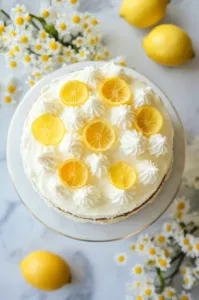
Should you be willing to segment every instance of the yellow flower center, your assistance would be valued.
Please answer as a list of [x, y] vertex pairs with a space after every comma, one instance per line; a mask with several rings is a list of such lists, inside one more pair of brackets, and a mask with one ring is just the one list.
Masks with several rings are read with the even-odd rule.
[[182, 297], [181, 295], [181, 300], [189, 300], [189, 297], [185, 295], [183, 295]]
[[159, 236], [158, 239], [159, 243], [164, 243], [165, 241], [165, 237], [163, 236]]
[[181, 272], [182, 275], [186, 275], [187, 271], [186, 269], [182, 269]]
[[36, 77], [40, 77], [41, 75], [41, 73], [37, 72], [33, 75]]
[[131, 245], [131, 250], [134, 251], [135, 251], [136, 248], [135, 245]]
[[91, 24], [93, 25], [97, 25], [99, 22], [98, 23], [97, 19], [93, 19], [92, 21], [91, 19]]
[[87, 28], [86, 31], [87, 33], [91, 33], [92, 32], [91, 28]]
[[9, 93], [13, 94], [14, 92], [15, 94], [16, 89], [17, 88], [13, 85], [9, 85], [7, 89]]
[[17, 65], [16, 61], [11, 61], [10, 64], [11, 69], [12, 68], [16, 68], [17, 66]]
[[159, 261], [160, 266], [165, 267], [167, 266], [167, 264], [166, 260], [162, 259], [157, 260]]
[[63, 57], [62, 56], [58, 56], [57, 61], [58, 59], [58, 62], [62, 63], [63, 61]]
[[136, 267], [135, 270], [136, 275], [137, 274], [141, 274], [142, 272], [142, 268], [140, 267]]
[[89, 27], [88, 23], [84, 23], [83, 26], [84, 29], [87, 29]]
[[14, 51], [12, 50], [11, 49], [8, 53], [9, 58], [10, 57], [14, 57]]
[[59, 25], [60, 30], [64, 30], [62, 31], [66, 30], [67, 27], [66, 24], [62, 23]]
[[110, 54], [109, 51], [105, 51], [104, 53], [105, 57], [109, 57]]
[[169, 223], [166, 227], [166, 229], [169, 233], [171, 231], [172, 227]]
[[56, 42], [54, 41], [50, 43], [50, 49], [54, 51], [54, 50], [58, 49], [56, 48], [58, 47]]
[[36, 83], [32, 80], [29, 80], [29, 85], [33, 85], [32, 86]]
[[31, 57], [28, 55], [26, 56], [25, 57], [25, 61], [29, 63], [31, 61]]
[[43, 10], [42, 15], [44, 18], [50, 17], [49, 16], [50, 14], [48, 10]]
[[165, 300], [165, 297], [163, 295], [159, 295], [158, 300]]
[[96, 60], [100, 61], [101, 59], [102, 61], [102, 57], [99, 55], [97, 55], [96, 58]]
[[84, 51], [80, 51], [82, 52], [79, 52], [80, 57], [84, 57], [85, 56], [85, 52]]
[[153, 248], [152, 247], [149, 251], [150, 256], [151, 255], [155, 255], [156, 254], [156, 250]]
[[176, 214], [176, 216], [178, 219], [182, 219], [183, 213], [180, 211], [179, 210]]
[[4, 100], [6, 103], [10, 103], [12, 100], [13, 99], [9, 96], [5, 96], [4, 99]]
[[124, 61], [120, 61], [119, 64], [122, 66], [126, 66], [126, 63]]
[[19, 16], [16, 18], [16, 24], [20, 26], [24, 24], [24, 21], [23, 17]]
[[120, 255], [118, 258], [119, 263], [120, 262], [123, 262], [125, 259], [123, 255]]
[[146, 289], [145, 291], [145, 295], [150, 296], [152, 294], [152, 290], [150, 289]]
[[15, 52], [19, 52], [20, 50], [18, 46], [16, 44], [13, 48]]
[[16, 36], [16, 32], [14, 31], [10, 31], [9, 35], [11, 36], [9, 37], [15, 37]]
[[144, 250], [144, 244], [140, 244], [139, 247], [139, 249], [140, 251]]
[[191, 251], [193, 250], [193, 247], [191, 246], [190, 245], [188, 250]]
[[199, 250], [199, 243], [197, 243], [195, 247], [198, 252]]
[[173, 291], [169, 290], [167, 292], [168, 297], [170, 297], [174, 296], [174, 295]]
[[143, 297], [142, 296], [138, 296], [137, 295], [136, 300], [143, 300]]
[[94, 45], [96, 42], [94, 38], [91, 38], [89, 41], [90, 46], [91, 45]]
[[47, 36], [48, 35], [44, 32], [41, 32], [40, 35], [41, 38], [45, 39]]
[[77, 0], [70, 0], [70, 3], [73, 4], [73, 5], [77, 3]]
[[141, 285], [141, 283], [139, 282], [138, 283], [137, 281], [136, 286], [138, 289]]
[[23, 37], [22, 35], [20, 41], [23, 43], [27, 43], [28, 41], [28, 37], [24, 35]]
[[5, 30], [5, 27], [2, 25], [0, 25], [0, 37]]
[[71, 56], [71, 52], [70, 51], [66, 51], [65, 54], [68, 58], [69, 57]]
[[26, 15], [26, 20], [29, 21], [33, 18], [29, 15], [27, 17]]
[[166, 248], [164, 251], [165, 258], [166, 256], [168, 258], [170, 253], [169, 252]]
[[73, 18], [73, 22], [78, 24], [78, 22], [79, 24], [81, 20], [79, 16], [77, 15], [76, 14]]
[[79, 39], [76, 41], [78, 42], [76, 43], [81, 45], [83, 41], [80, 39]]
[[42, 61], [45, 62], [47, 62], [49, 60], [49, 56], [47, 55], [43, 55], [42, 57]]
[[149, 260], [148, 263], [148, 265], [153, 265], [157, 262], [154, 260]]
[[183, 210], [185, 208], [185, 204], [183, 202], [179, 202], [177, 206], [177, 210]]
[[189, 240], [186, 238], [184, 238], [183, 243], [185, 245], [189, 245]]
[[18, 7], [16, 8], [16, 12], [20, 13], [18, 12], [23, 12], [23, 11], [21, 7]]
[[42, 46], [40, 44], [36, 44], [35, 47], [36, 50], [38, 51], [42, 49]]
[[185, 284], [188, 284], [189, 282], [189, 278], [187, 276], [184, 281], [185, 281]]

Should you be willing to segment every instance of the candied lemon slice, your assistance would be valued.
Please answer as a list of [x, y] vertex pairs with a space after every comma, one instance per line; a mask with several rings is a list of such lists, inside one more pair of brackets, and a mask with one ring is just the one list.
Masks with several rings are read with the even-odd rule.
[[71, 158], [73, 159], [69, 159], [64, 162], [59, 169], [59, 177], [62, 183], [66, 186], [72, 189], [77, 189], [82, 187], [86, 185], [88, 180], [88, 169], [86, 165], [80, 160], [75, 158]]
[[95, 119], [86, 125], [83, 132], [83, 140], [86, 146], [91, 150], [95, 152], [103, 152], [107, 150], [114, 144], [116, 139], [116, 135], [114, 130], [111, 125], [106, 122], [106, 121], [99, 119]]
[[89, 96], [89, 89], [87, 85], [83, 82], [76, 80], [71, 80], [63, 85], [60, 91], [60, 98], [64, 105], [69, 106], [78, 106], [84, 103], [85, 103]]
[[108, 173], [109, 173], [109, 177], [112, 183], [116, 188], [124, 190], [131, 188], [134, 184], [135, 185], [137, 179], [137, 175], [135, 170], [134, 167], [133, 167], [125, 162], [121, 161], [110, 167]]
[[161, 130], [163, 123], [163, 118], [160, 112], [155, 108], [151, 106], [147, 105], [145, 105], [136, 110], [135, 115], [135, 126], [137, 130], [142, 132], [145, 136], [150, 136], [157, 133]]
[[100, 84], [99, 91], [100, 95], [105, 102], [112, 106], [116, 106], [124, 104], [129, 103], [132, 97], [132, 93], [128, 85], [122, 78], [118, 77], [114, 77], [106, 79], [101, 85]]
[[36, 140], [45, 146], [56, 145], [60, 143], [64, 136], [66, 131], [64, 124], [60, 118], [49, 114], [43, 114], [33, 121], [32, 126], [32, 133]]

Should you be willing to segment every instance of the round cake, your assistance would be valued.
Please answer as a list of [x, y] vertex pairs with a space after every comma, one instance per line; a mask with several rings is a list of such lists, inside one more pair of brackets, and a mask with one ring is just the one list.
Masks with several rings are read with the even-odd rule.
[[154, 199], [169, 176], [172, 164], [173, 152], [173, 126], [162, 101], [152, 88], [138, 78], [132, 77], [129, 69], [110, 62], [99, 67], [91, 66], [55, 79], [42, 89], [39, 97], [33, 105], [27, 117], [22, 134], [21, 152], [25, 173], [30, 181], [46, 203], [65, 215], [79, 221], [106, 223], [116, 222], [129, 216]]

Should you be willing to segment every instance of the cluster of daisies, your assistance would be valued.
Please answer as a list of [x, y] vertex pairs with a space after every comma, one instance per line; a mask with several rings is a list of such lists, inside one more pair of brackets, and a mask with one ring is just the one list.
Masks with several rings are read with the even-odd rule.
[[[11, 9], [10, 16], [4, 10], [0, 10], [0, 52], [4, 53], [6, 57], [8, 66], [14, 70], [23, 66], [28, 73], [27, 83], [32, 86], [46, 74], [64, 65], [87, 60], [106, 60], [109, 56], [109, 51], [104, 47], [102, 38], [97, 29], [98, 21], [94, 16], [87, 13], [78, 13], [76, 8], [78, 5], [78, 0], [53, 0], [50, 5], [41, 8], [39, 16], [31, 14], [24, 5], [17, 5]], [[4, 98], [5, 102], [9, 103], [16, 98], [16, 93], [7, 89]]]
[[[143, 257], [145, 263], [134, 265], [132, 269], [132, 281], [128, 284], [126, 300], [178, 300], [192, 300], [189, 290], [193, 287], [199, 284], [199, 211], [190, 211], [190, 200], [184, 197], [179, 197], [174, 200], [170, 210], [170, 218], [169, 222], [163, 224], [161, 229], [158, 233], [150, 234], [146, 234], [139, 236], [138, 240], [130, 246], [132, 251]], [[183, 187], [187, 186], [195, 189], [197, 195], [198, 186], [197, 182], [199, 175], [199, 167], [197, 159], [199, 154], [199, 139], [195, 139], [192, 144], [188, 147], [187, 156], [187, 162], [183, 182]], [[171, 285], [175, 276], [181, 273], [182, 285], [183, 291], [179, 294]], [[126, 253], [118, 253], [115, 257], [118, 264], [122, 265], [126, 264], [128, 258]], [[192, 174], [192, 180], [190, 180], [190, 171]]]

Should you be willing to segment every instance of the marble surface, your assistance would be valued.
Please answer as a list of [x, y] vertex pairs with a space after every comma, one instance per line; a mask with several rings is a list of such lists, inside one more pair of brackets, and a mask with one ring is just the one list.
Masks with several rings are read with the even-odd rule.
[[[14, 300], [48, 300], [52, 299], [61, 300], [91, 300], [112, 299], [117, 300], [124, 299], [125, 284], [130, 278], [130, 269], [133, 263], [140, 259], [129, 252], [129, 245], [133, 238], [118, 242], [97, 244], [74, 241], [58, 235], [47, 229], [32, 217], [31, 215], [21, 203], [13, 187], [6, 168], [6, 140], [9, 124], [15, 109], [15, 106], [3, 105], [0, 111], [0, 189], [1, 193], [0, 202], [0, 300]], [[150, 30], [139, 30], [131, 27], [118, 17], [118, 12], [121, 0], [89, 0], [82, 3], [81, 10], [87, 10], [96, 14], [101, 21], [101, 29], [104, 33], [113, 55], [126, 55], [129, 64], [148, 77], [164, 90], [174, 104], [182, 119], [188, 137], [199, 133], [199, 103], [198, 99], [199, 67], [199, 55], [188, 64], [179, 68], [165, 68], [152, 62], [145, 54], [141, 46], [142, 37]], [[20, 273], [19, 262], [28, 253], [38, 249], [45, 249], [59, 253], [68, 260], [72, 267], [73, 281], [71, 285], [53, 293], [46, 293], [37, 291], [25, 283]], [[175, 0], [169, 5], [167, 15], [164, 21], [174, 23], [184, 28], [189, 34], [193, 41], [195, 52], [199, 54], [199, 37], [198, 33], [199, 23], [198, 13], [199, 9], [199, 0]], [[27, 3], [29, 8], [35, 12], [42, 1], [37, 0], [31, 1], [0, 0], [0, 6], [8, 11], [16, 3]], [[129, 263], [123, 267], [118, 267], [113, 260], [114, 254], [126, 250], [129, 254]], [[6, 69], [4, 59], [0, 57], [0, 82], [11, 72]], [[149, 230], [153, 230], [167, 217], [165, 215]], [[195, 288], [192, 299], [197, 300], [196, 294], [199, 290]], [[23, 93], [28, 89], [24, 87]]]

